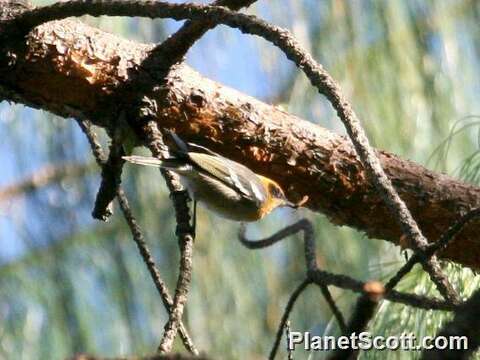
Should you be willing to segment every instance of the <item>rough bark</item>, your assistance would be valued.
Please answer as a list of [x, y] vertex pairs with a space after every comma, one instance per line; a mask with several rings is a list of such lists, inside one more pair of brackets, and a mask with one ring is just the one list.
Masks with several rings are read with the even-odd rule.
[[[0, 45], [0, 98], [22, 103], [66, 117], [86, 118], [110, 131], [130, 125], [137, 136], [140, 145], [145, 138], [144, 130], [145, 120], [156, 119], [160, 127], [174, 129], [182, 138], [208, 147], [278, 181], [293, 202], [308, 194], [309, 200], [305, 206], [314, 211], [324, 213], [334, 224], [352, 226], [364, 232], [370, 237], [384, 239], [406, 247], [399, 227], [368, 180], [349, 140], [269, 105], [206, 78], [184, 65], [177, 66], [162, 80], [141, 65], [147, 61], [152, 46], [129, 41], [100, 31], [76, 21], [65, 20], [45, 24], [32, 31], [26, 39], [13, 39]], [[383, 166], [429, 241], [434, 241], [467, 210], [479, 206], [480, 189], [427, 169], [419, 165], [384, 151], [378, 151]], [[440, 256], [473, 268], [480, 268], [480, 241], [475, 237], [480, 221], [474, 221], [466, 227]], [[4, 6], [0, 11], [0, 18], [8, 15]]]

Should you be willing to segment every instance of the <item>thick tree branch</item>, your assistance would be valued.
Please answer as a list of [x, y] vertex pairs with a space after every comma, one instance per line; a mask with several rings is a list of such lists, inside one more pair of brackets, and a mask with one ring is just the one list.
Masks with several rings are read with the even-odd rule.
[[[389, 214], [381, 199], [369, 183], [349, 141], [277, 109], [206, 79], [185, 66], [178, 66], [171, 72], [163, 85], [159, 86], [139, 67], [152, 47], [125, 41], [73, 21], [63, 21], [43, 25], [29, 34], [28, 43], [19, 42], [0, 52], [0, 94], [5, 98], [48, 110], [63, 116], [89, 117], [99, 126], [115, 125], [119, 112], [118, 103], [135, 108], [139, 88], [125, 85], [139, 80], [153, 89], [151, 95], [157, 105], [155, 115], [160, 127], [173, 128], [184, 138], [209, 147], [248, 166], [261, 173], [277, 180], [285, 188], [289, 199], [296, 200], [307, 194], [310, 200], [306, 206], [312, 210], [326, 213], [334, 223], [356, 227], [370, 236], [399, 243], [402, 233], [393, 216]], [[480, 190], [443, 175], [431, 172], [420, 166], [384, 152], [377, 152], [388, 176], [418, 222], [421, 229], [428, 239], [436, 239], [467, 210], [479, 206]], [[472, 221], [440, 255], [473, 268], [480, 268], [480, 243], [475, 236], [479, 221]], [[134, 124], [136, 133], [142, 133], [141, 124]]]

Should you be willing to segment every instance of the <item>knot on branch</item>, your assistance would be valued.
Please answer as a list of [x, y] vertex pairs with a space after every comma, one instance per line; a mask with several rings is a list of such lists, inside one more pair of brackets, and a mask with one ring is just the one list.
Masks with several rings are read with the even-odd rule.
[[121, 176], [125, 160], [121, 159], [124, 154], [122, 146], [113, 139], [112, 142], [108, 159], [103, 165], [101, 174], [102, 180], [96, 199], [92, 215], [95, 218], [106, 222], [113, 213], [113, 202], [121, 183]]
[[188, 204], [192, 201], [189, 196], [188, 191], [184, 190], [179, 190], [177, 191], [172, 191], [170, 194], [174, 208], [177, 222], [176, 235], [182, 237], [188, 234], [192, 234], [191, 218]]

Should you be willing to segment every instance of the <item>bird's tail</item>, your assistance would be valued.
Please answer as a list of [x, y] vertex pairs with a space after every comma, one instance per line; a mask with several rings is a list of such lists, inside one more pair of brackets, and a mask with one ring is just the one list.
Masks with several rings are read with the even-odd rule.
[[168, 169], [176, 169], [185, 164], [184, 162], [174, 158], [169, 158], [161, 160], [153, 157], [148, 157], [132, 155], [133, 156], [123, 156], [122, 158], [127, 161], [136, 164], [155, 167], [160, 167]]
[[191, 167], [190, 163], [189, 150], [188, 146], [180, 137], [170, 130], [166, 130], [167, 135], [165, 139], [169, 149], [169, 153], [170, 157], [162, 159], [151, 157], [138, 156], [134, 155], [130, 156], [124, 156], [123, 159], [132, 163], [146, 166], [159, 167], [172, 170], [183, 171]]

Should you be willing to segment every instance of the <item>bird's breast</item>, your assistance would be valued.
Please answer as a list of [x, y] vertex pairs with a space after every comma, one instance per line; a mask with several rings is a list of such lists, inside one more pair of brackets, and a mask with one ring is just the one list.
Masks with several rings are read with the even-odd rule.
[[225, 218], [237, 221], [248, 222], [259, 220], [264, 214], [261, 210], [258, 202], [247, 199], [230, 187], [218, 180], [199, 173], [196, 173], [191, 176], [180, 175], [181, 182], [188, 190], [193, 198], [208, 208], [208, 209]]

